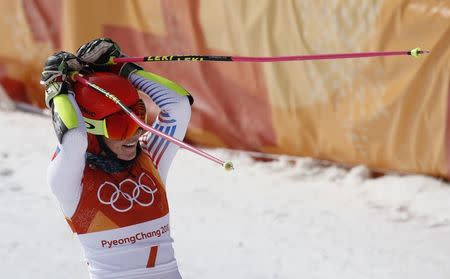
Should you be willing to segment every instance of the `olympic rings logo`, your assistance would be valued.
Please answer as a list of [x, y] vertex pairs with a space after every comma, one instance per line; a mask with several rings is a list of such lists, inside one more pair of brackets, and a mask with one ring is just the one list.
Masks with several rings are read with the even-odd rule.
[[[119, 212], [127, 212], [133, 207], [134, 203], [138, 204], [145, 207], [152, 205], [155, 199], [154, 195], [157, 191], [156, 184], [154, 180], [150, 176], [143, 172], [139, 177], [138, 182], [137, 183], [131, 179], [126, 179], [121, 182], [118, 186], [113, 183], [109, 182], [105, 182], [98, 188], [97, 195], [98, 199], [102, 204], [109, 205], [115, 210]], [[154, 190], [148, 186], [143, 184], [141, 180], [145, 177], [148, 178], [151, 183], [155, 188]], [[129, 205], [123, 208], [117, 207], [116, 202], [121, 203], [129, 203]], [[144, 197], [146, 196], [147, 201], [138, 200], [142, 192]], [[127, 191], [122, 188], [130, 188], [130, 186], [134, 188], [130, 191]], [[109, 200], [107, 197], [105, 200], [105, 196], [109, 196]]]

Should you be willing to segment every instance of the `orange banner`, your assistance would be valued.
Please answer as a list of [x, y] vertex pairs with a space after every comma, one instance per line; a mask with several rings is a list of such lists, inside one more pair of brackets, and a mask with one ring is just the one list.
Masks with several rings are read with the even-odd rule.
[[435, 0], [354, 1], [326, 0], [274, 1], [270, 0], [182, 1], [55, 0], [33, 0], [13, 1], [1, 0], [0, 7], [2, 46], [0, 50], [0, 83], [15, 100], [24, 101], [43, 107], [43, 90], [38, 83], [43, 62], [53, 52], [61, 49], [73, 52], [82, 44], [96, 37], [109, 37], [117, 41], [127, 55], [170, 55], [179, 54], [269, 56], [374, 51], [408, 50], [417, 47], [432, 50], [431, 54], [418, 59], [410, 57], [395, 57], [275, 63], [192, 62], [152, 62], [144, 65], [146, 70], [160, 74], [184, 86], [196, 98], [187, 140], [199, 144], [273, 153], [307, 156], [349, 164], [365, 164], [375, 169], [428, 174], [449, 178], [448, 121], [448, 98], [450, 87], [450, 2]]

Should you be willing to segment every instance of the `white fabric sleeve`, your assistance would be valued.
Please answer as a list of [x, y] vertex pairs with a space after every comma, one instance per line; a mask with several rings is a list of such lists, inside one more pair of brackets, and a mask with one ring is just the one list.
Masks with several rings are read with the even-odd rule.
[[[183, 140], [187, 129], [191, 114], [191, 107], [187, 96], [182, 96], [159, 83], [145, 78], [134, 73], [129, 75], [129, 79], [135, 87], [137, 89], [147, 94], [160, 109], [160, 112], [152, 127], [179, 140]], [[158, 170], [160, 177], [165, 185], [168, 172], [171, 164], [179, 148], [178, 146], [164, 139], [150, 133], [146, 133], [141, 139], [140, 143], [143, 150], [150, 156]]]
[[85, 163], [85, 155], [88, 143], [85, 125], [79, 108], [72, 94], [69, 95], [70, 100], [77, 113], [78, 121], [78, 127], [70, 130], [65, 133], [62, 139], [62, 143], [59, 143], [55, 154], [47, 170], [47, 181], [53, 193], [59, 202], [63, 212], [66, 217], [71, 218], [75, 212], [81, 195], [82, 186], [81, 185]]

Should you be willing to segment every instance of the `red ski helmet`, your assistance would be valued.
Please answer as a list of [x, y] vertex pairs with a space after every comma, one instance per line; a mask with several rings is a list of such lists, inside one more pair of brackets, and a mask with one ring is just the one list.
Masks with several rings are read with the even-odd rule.
[[[118, 105], [101, 93], [90, 87], [78, 82], [74, 84], [75, 99], [81, 111], [86, 124], [87, 132], [94, 135], [102, 135], [108, 138], [116, 140], [122, 140], [134, 136], [139, 127]], [[146, 122], [146, 111], [144, 102], [140, 100], [138, 92], [128, 80], [115, 74], [99, 72], [84, 76], [86, 80], [104, 89], [118, 98], [122, 103], [128, 107], [139, 117]]]

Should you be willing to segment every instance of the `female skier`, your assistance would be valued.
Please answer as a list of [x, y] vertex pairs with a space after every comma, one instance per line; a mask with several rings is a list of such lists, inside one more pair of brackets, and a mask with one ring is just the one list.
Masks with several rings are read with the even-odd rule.
[[139, 117], [146, 121], [146, 109], [138, 90], [150, 97], [161, 110], [152, 127], [180, 140], [184, 138], [190, 117], [192, 98], [186, 90], [163, 77], [144, 71], [137, 65], [128, 63], [111, 66], [106, 65], [111, 57], [123, 56], [120, 49], [113, 40], [100, 38], [81, 46], [76, 55], [65, 52], [59, 52], [47, 58], [40, 82], [46, 87], [45, 101], [52, 113], [54, 127], [59, 143], [48, 169], [48, 182], [62, 209], [63, 213], [73, 232], [77, 234], [84, 251], [91, 278], [146, 278], [177, 279], [181, 278], [175, 258], [170, 234], [169, 211], [165, 188], [167, 174], [178, 147], [163, 138], [144, 132], [111, 100], [88, 87], [70, 80], [70, 72], [77, 71], [84, 74], [84, 78], [115, 95]]

